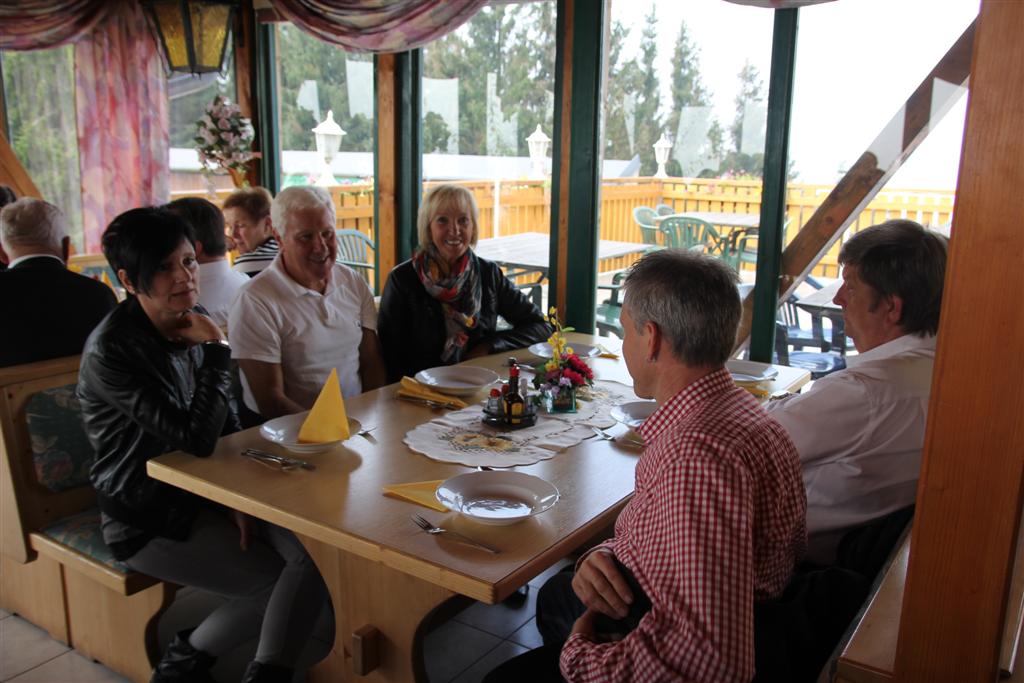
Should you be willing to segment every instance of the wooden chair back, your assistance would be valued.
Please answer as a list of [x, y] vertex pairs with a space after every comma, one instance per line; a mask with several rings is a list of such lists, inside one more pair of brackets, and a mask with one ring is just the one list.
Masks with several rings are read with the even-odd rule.
[[[0, 492], [0, 552], [22, 563], [35, 557], [28, 539], [30, 533], [46, 527], [51, 523], [95, 506], [95, 492], [87, 481], [66, 486], [44, 485], [44, 479], [73, 481], [66, 477], [74, 473], [61, 471], [69, 467], [81, 471], [80, 465], [56, 464], [51, 472], [45, 472], [46, 464], [37, 464], [36, 452], [43, 452], [52, 445], [30, 431], [28, 414], [34, 397], [48, 390], [57, 390], [77, 384], [80, 355], [0, 369]], [[61, 401], [72, 401], [77, 409], [77, 400], [70, 391], [59, 391]], [[69, 430], [74, 430], [74, 424], [66, 424]]]

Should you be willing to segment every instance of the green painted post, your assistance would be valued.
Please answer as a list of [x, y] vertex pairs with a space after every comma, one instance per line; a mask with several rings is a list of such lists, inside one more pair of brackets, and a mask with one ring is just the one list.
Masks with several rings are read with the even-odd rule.
[[[565, 20], [565, 0], [559, 0], [556, 33], [559, 38], [556, 49], [555, 115], [552, 180], [552, 221], [551, 228], [549, 300], [553, 301], [561, 277], [565, 277], [567, 292], [567, 310], [558, 312], [564, 323], [581, 332], [591, 333], [595, 330], [596, 278], [599, 234], [600, 140], [601, 92], [605, 5], [603, 0], [575, 0], [573, 26], [567, 28]], [[568, 234], [569, 252], [567, 274], [560, 273], [557, 265], [559, 185], [561, 170], [562, 111], [564, 106], [571, 106], [571, 139], [569, 165]], [[562, 97], [563, 64], [567, 57], [571, 59], [572, 71], [571, 101], [565, 104]], [[573, 31], [572, 54], [566, 56], [564, 38], [568, 29]]]
[[788, 151], [798, 20], [798, 9], [775, 10], [767, 120], [763, 185], [758, 248], [757, 271], [749, 358], [766, 363], [772, 361], [778, 302], [779, 280], [781, 270], [781, 257], [784, 238], [783, 230], [786, 201], [786, 177], [788, 162]]
[[260, 126], [259, 134], [262, 157], [260, 167], [260, 184], [276, 196], [281, 186], [281, 158], [277, 101], [276, 74], [276, 55], [275, 24], [257, 24], [255, 34], [256, 60], [256, 87]]

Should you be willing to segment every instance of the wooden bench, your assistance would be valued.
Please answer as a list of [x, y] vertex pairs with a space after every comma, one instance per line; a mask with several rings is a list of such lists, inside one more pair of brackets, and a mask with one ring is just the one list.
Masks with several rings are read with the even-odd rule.
[[20, 614], [83, 654], [140, 683], [148, 681], [158, 656], [156, 637], [157, 620], [171, 602], [177, 587], [135, 572], [113, 558], [101, 537], [94, 490], [87, 479], [94, 456], [81, 423], [75, 390], [80, 357], [76, 356], [0, 369], [0, 552], [0, 607]]

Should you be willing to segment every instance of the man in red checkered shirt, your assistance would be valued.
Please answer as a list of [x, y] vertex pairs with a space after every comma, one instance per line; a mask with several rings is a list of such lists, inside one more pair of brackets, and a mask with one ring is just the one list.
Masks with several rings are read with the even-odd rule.
[[[614, 537], [581, 557], [568, 592], [568, 575], [558, 575], [544, 587], [538, 600], [538, 624], [549, 650], [558, 643], [559, 618], [566, 627], [579, 612], [560, 654], [560, 672], [568, 681], [750, 681], [754, 674], [754, 602], [780, 595], [806, 545], [806, 501], [797, 451], [786, 433], [747, 392], [735, 386], [723, 364], [731, 354], [741, 310], [734, 272], [718, 260], [682, 251], [666, 250], [649, 254], [633, 266], [625, 282], [623, 354], [638, 396], [657, 400], [659, 407], [638, 430], [647, 444], [635, 472], [635, 494], [616, 521]], [[630, 608], [649, 601], [649, 608], [630, 615]], [[610, 631], [627, 632], [618, 640], [605, 637]], [[627, 621], [607, 625], [605, 617]]]

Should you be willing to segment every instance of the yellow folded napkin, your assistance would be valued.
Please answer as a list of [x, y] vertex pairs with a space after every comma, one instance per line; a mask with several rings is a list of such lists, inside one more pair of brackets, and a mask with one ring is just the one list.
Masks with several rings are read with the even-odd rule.
[[442, 512], [447, 512], [447, 508], [438, 501], [435, 494], [437, 488], [444, 480], [429, 481], [388, 485], [381, 488], [384, 495], [406, 500]]
[[770, 381], [761, 380], [754, 382], [750, 382], [734, 380], [736, 385], [752, 394], [755, 398], [762, 399], [769, 397], [772, 392], [766, 388], [770, 383]]
[[618, 360], [621, 357], [604, 346], [605, 345], [600, 344], [597, 347], [599, 351], [599, 357]]
[[401, 385], [397, 392], [398, 396], [405, 396], [418, 399], [429, 400], [452, 405], [461, 408], [467, 407], [467, 403], [455, 397], [446, 395], [433, 390], [414, 379], [409, 377], [402, 377], [401, 381]]
[[298, 443], [326, 443], [348, 439], [350, 434], [348, 421], [336, 369], [332, 368], [331, 373], [303, 424], [299, 430]]

